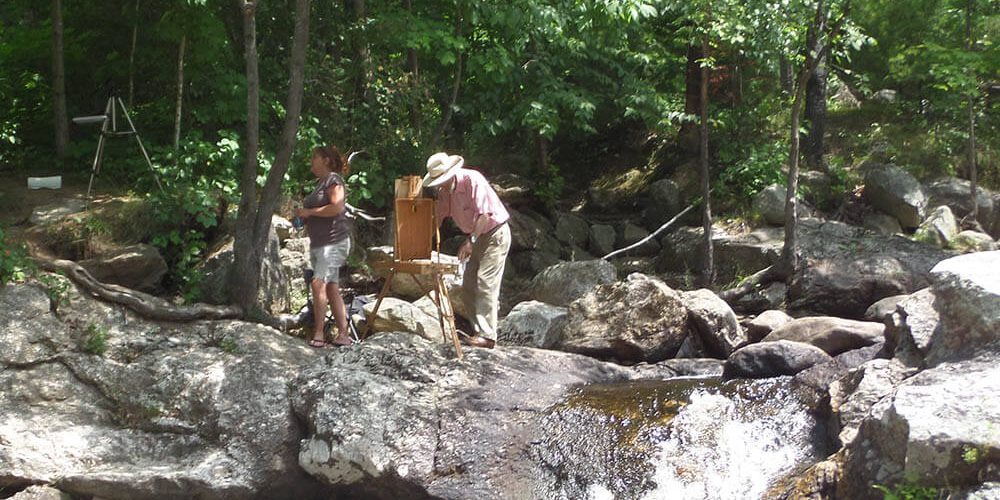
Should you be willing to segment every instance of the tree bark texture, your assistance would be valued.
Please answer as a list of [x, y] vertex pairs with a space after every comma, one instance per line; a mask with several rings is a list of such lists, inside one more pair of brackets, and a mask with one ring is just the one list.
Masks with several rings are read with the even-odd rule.
[[68, 119], [66, 101], [64, 55], [63, 25], [61, 0], [53, 0], [52, 5], [53, 40], [52, 54], [53, 92], [54, 126], [56, 155], [60, 162], [65, 160], [69, 142]]
[[[708, 141], [708, 91], [709, 69], [706, 62], [702, 62], [700, 70], [699, 110], [700, 116], [700, 152], [699, 165], [702, 195], [703, 199], [703, 217], [704, 239], [703, 243], [704, 261], [704, 266], [702, 270], [702, 286], [709, 287], [715, 282], [714, 252], [712, 238], [712, 221]], [[708, 34], [702, 37], [702, 54], [708, 54]]]
[[[978, 218], [979, 214], [977, 196], [978, 171], [976, 149], [976, 135], [975, 100], [973, 90], [967, 98], [968, 108], [968, 132], [969, 136], [968, 145], [968, 176], [970, 181], [971, 211], [970, 216], [973, 223], [978, 223]], [[974, 43], [973, 32], [974, 0], [966, 0], [966, 50], [972, 52]]]
[[[699, 116], [700, 111], [701, 81], [702, 76], [699, 61], [704, 57], [703, 48], [698, 44], [692, 44], [688, 46], [686, 58], [685, 77], [685, 114], [689, 116]], [[678, 141], [681, 149], [688, 153], [693, 153], [700, 143], [698, 138], [699, 130], [697, 123], [693, 121], [685, 121], [681, 125], [678, 135]]]
[[175, 112], [174, 140], [173, 145], [175, 152], [179, 151], [179, 144], [181, 132], [181, 126], [183, 105], [184, 89], [184, 64], [187, 35], [183, 34], [180, 41], [178, 53], [177, 82], [177, 92]]
[[813, 169], [826, 171], [823, 158], [825, 144], [824, 139], [827, 110], [827, 83], [828, 79], [827, 58], [819, 59], [814, 70], [806, 85], [805, 110], [805, 117], [808, 123], [808, 129], [803, 138], [802, 148], [806, 164]]
[[255, 26], [252, 6], [246, 9], [248, 2], [244, 1], [248, 89], [248, 155], [241, 178], [241, 200], [236, 225], [234, 248], [234, 263], [230, 280], [231, 286], [230, 291], [233, 302], [249, 314], [264, 310], [257, 300], [262, 257], [271, 227], [271, 218], [277, 206], [282, 179], [287, 171], [296, 141], [296, 134], [300, 119], [304, 84], [305, 66], [309, 34], [310, 0], [296, 0], [296, 16], [291, 56], [289, 89], [285, 107], [286, 115], [281, 138], [281, 145], [258, 198], [258, 191], [256, 182], [257, 166], [256, 152], [259, 135], [259, 80], [257, 72], [257, 56], [254, 36]]
[[140, 0], [136, 0], [130, 51], [129, 53], [128, 96], [128, 107], [132, 110], [134, 103], [134, 63], [137, 44], [137, 36], [139, 24]]

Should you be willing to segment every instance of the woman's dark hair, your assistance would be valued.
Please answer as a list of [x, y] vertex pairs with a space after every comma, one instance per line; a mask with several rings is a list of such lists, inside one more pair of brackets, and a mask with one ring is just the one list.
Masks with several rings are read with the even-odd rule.
[[349, 174], [350, 166], [344, 157], [334, 145], [314, 148], [313, 153], [314, 156], [319, 156], [328, 162], [332, 172], [337, 173], [343, 177]]

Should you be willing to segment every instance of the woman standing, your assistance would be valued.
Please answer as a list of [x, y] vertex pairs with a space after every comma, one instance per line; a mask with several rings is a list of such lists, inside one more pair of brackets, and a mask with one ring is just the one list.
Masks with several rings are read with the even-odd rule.
[[336, 147], [332, 146], [314, 148], [311, 163], [311, 172], [317, 179], [316, 189], [303, 200], [303, 207], [296, 210], [296, 215], [304, 220], [310, 242], [310, 258], [314, 276], [311, 284], [314, 306], [314, 330], [309, 345], [318, 348], [326, 346], [324, 327], [327, 303], [334, 315], [338, 334], [331, 343], [337, 346], [348, 345], [352, 343], [348, 333], [346, 309], [339, 287], [339, 270], [345, 263], [350, 250], [350, 230], [346, 212], [346, 185], [343, 177], [349, 173], [349, 165]]

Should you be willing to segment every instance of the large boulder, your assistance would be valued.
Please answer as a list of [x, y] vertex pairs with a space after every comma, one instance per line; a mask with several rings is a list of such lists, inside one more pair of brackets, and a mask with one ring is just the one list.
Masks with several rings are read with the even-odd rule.
[[806, 369], [818, 364], [829, 362], [832, 358], [822, 350], [814, 346], [804, 343], [785, 340], [772, 341], [748, 345], [734, 352], [726, 361], [723, 372], [723, 379], [744, 378], [768, 378], [786, 375], [794, 375]]
[[866, 175], [863, 196], [868, 203], [885, 213], [894, 216], [904, 228], [916, 228], [923, 220], [927, 205], [927, 197], [920, 183], [911, 175], [904, 170], [894, 165], [874, 165], [869, 167]]
[[655, 230], [664, 224], [682, 210], [682, 198], [680, 190], [676, 183], [669, 179], [660, 179], [650, 184], [640, 202], [643, 212], [644, 226], [650, 230]]
[[536, 301], [526, 301], [515, 305], [506, 317], [501, 320], [498, 326], [498, 342], [503, 345], [515, 345], [542, 348], [551, 348], [558, 340], [567, 319], [567, 308], [556, 306]]
[[962, 253], [981, 252], [997, 250], [997, 244], [992, 237], [987, 234], [970, 230], [964, 230], [955, 235], [950, 243], [950, 247]]
[[754, 318], [746, 322], [745, 329], [748, 339], [752, 344], [760, 341], [773, 331], [790, 322], [793, 318], [783, 311], [779, 310], [768, 310], [763, 312]]
[[[935, 180], [927, 185], [925, 189], [928, 196], [928, 210], [941, 206], [948, 206], [956, 218], [960, 219], [965, 217], [972, 212], [971, 185], [969, 180], [949, 177]], [[993, 193], [981, 186], [977, 186], [976, 204], [978, 205], [978, 218], [979, 222], [992, 221], [994, 209]]]
[[[619, 248], [625, 248], [647, 238], [651, 233], [641, 226], [631, 223], [625, 223], [621, 228], [616, 243]], [[650, 256], [657, 255], [660, 250], [660, 244], [654, 239], [650, 239], [641, 245], [629, 251], [629, 255]]]
[[510, 251], [513, 253], [532, 250], [539, 251], [558, 256], [560, 252], [560, 244], [554, 235], [555, 229], [549, 220], [542, 215], [527, 209], [521, 210], [511, 210], [509, 223], [512, 235]]
[[561, 350], [602, 358], [612, 358], [624, 362], [657, 362], [674, 356], [687, 335], [687, 313], [680, 295], [660, 280], [641, 274], [635, 273], [628, 276], [624, 281], [600, 286], [569, 305], [567, 321], [561, 338], [555, 347]]
[[748, 342], [747, 338], [735, 314], [728, 304], [709, 289], [700, 289], [681, 293], [682, 300], [688, 312], [688, 319], [694, 333], [698, 335], [709, 354], [720, 359], [725, 359], [737, 348]]
[[615, 250], [616, 234], [614, 227], [606, 224], [595, 224], [590, 227], [588, 242], [590, 250], [598, 256], [603, 256], [608, 254]]
[[292, 385], [298, 388], [292, 407], [309, 431], [298, 457], [303, 470], [336, 488], [349, 498], [555, 498], [559, 496], [558, 471], [547, 468], [540, 457], [547, 454], [545, 412], [579, 385], [628, 379], [629, 370], [585, 357], [551, 351], [515, 347], [466, 350], [463, 362], [455, 359], [449, 349], [408, 334], [386, 334], [367, 341], [362, 348], [339, 350], [302, 372]]
[[940, 316], [935, 307], [936, 297], [931, 288], [927, 288], [907, 296], [896, 304], [895, 311], [884, 319], [886, 326], [885, 334], [887, 351], [892, 354], [895, 359], [909, 367], [924, 368], [932, 339], [941, 336], [940, 325]]
[[[275, 230], [271, 228], [262, 257], [258, 295], [258, 301], [273, 315], [289, 309], [291, 301], [288, 278], [281, 260], [279, 239]], [[234, 240], [230, 236], [221, 244], [216, 246], [196, 269], [202, 279], [198, 286], [201, 301], [212, 304], [229, 304], [229, 278], [234, 258], [233, 246]]]
[[[408, 300], [416, 300], [435, 289], [433, 276], [429, 274], [408, 275], [404, 274], [397, 274], [390, 285], [389, 294]], [[368, 247], [368, 263], [373, 266], [381, 262], [391, 262], [393, 258], [393, 247], [389, 246]], [[445, 264], [458, 265], [459, 261], [456, 256], [432, 251], [431, 260]], [[447, 274], [443, 277], [450, 291], [455, 283], [461, 280], [459, 276]], [[377, 273], [385, 279], [388, 275], [388, 271], [382, 267]], [[453, 294], [451, 298], [453, 303], [460, 302], [459, 297]]]
[[968, 254], [952, 258], [939, 263], [931, 271], [934, 280], [933, 291], [936, 298], [933, 306], [940, 316], [940, 326], [930, 341], [927, 353], [927, 360], [929, 367], [945, 361], [967, 359], [985, 352], [1000, 352], [1000, 251]]
[[831, 383], [829, 390], [832, 416], [840, 430], [838, 436], [841, 446], [851, 444], [857, 435], [858, 429], [872, 407], [904, 380], [916, 373], [916, 369], [907, 367], [893, 359], [875, 359], [865, 363], [845, 376]]
[[881, 299], [870, 306], [865, 312], [862, 320], [869, 321], [883, 322], [889, 316], [896, 311], [898, 304], [910, 296], [907, 294], [891, 296]]
[[616, 271], [613, 265], [605, 260], [598, 260], [567, 262], [556, 264], [545, 269], [532, 280], [530, 294], [531, 299], [554, 305], [565, 306], [595, 289], [600, 285], [614, 283], [616, 279]]
[[802, 262], [793, 278], [789, 289], [790, 309], [809, 312], [813, 315], [824, 315], [860, 319], [870, 305], [885, 297], [912, 293], [929, 285], [930, 268], [955, 253], [915, 242], [903, 237], [875, 235], [863, 229], [837, 222], [806, 218], [799, 222], [799, 246]]
[[84, 211], [87, 206], [86, 201], [79, 199], [69, 198], [52, 202], [52, 203], [36, 207], [29, 217], [29, 222], [34, 225], [43, 225], [55, 223], [65, 218], [70, 215]]
[[992, 221], [982, 220], [981, 222], [991, 236], [995, 239], [1000, 240], [1000, 193], [995, 193], [992, 198], [993, 199], [994, 211]]
[[431, 342], [452, 343], [451, 339], [445, 337], [437, 313], [429, 314], [416, 305], [393, 297], [385, 297], [379, 307], [377, 314], [372, 320], [372, 312], [376, 303], [372, 302], [364, 305], [365, 316], [371, 325], [371, 330], [375, 332], [407, 332], [415, 334]]
[[1000, 435], [991, 428], [991, 424], [1000, 420], [1000, 359], [995, 355], [957, 362], [946, 362], [906, 379], [892, 393], [875, 404], [860, 425], [857, 436], [847, 448], [844, 469], [838, 489], [838, 498], [882, 498], [871, 486], [877, 484], [892, 488], [901, 484], [955, 488], [969, 488], [986, 481], [1000, 481]]
[[833, 357], [844, 352], [869, 346], [883, 341], [885, 325], [881, 323], [857, 321], [833, 317], [806, 317], [793, 320], [777, 328], [764, 338], [763, 342], [786, 340], [805, 343], [819, 348]]
[[0, 303], [20, 308], [7, 313], [0, 332], [0, 407], [4, 408], [0, 426], [0, 490], [30, 484], [52, 484], [76, 498], [282, 498], [318, 495], [318, 483], [303, 473], [296, 460], [303, 429], [291, 410], [288, 377], [318, 359], [319, 353], [301, 341], [256, 324], [234, 321], [152, 324], [119, 307], [96, 302], [88, 293], [71, 286], [68, 302], [60, 306], [60, 317], [55, 317], [43, 292], [30, 285], [0, 286]]
[[[764, 231], [743, 235], [730, 235], [720, 226], [713, 226], [712, 238], [717, 279], [720, 283], [730, 282], [741, 276], [748, 276], [779, 261], [782, 246], [780, 228], [772, 228], [777, 231]], [[684, 272], [697, 274], [704, 266], [704, 228], [683, 227], [670, 232], [660, 240], [661, 251], [656, 261], [656, 271], [661, 272]]]
[[109, 253], [92, 259], [82, 260], [78, 263], [100, 282], [120, 285], [129, 288], [145, 292], [154, 292], [160, 289], [162, 279], [167, 271], [167, 264], [157, 249], [151, 245], [145, 244], [139, 244], [117, 249]]

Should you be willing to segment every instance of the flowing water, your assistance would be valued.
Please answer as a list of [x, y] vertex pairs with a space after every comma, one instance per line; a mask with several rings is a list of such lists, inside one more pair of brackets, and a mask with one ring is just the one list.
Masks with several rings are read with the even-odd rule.
[[558, 483], [552, 497], [610, 499], [760, 499], [776, 481], [817, 461], [823, 450], [821, 435], [825, 434], [790, 387], [788, 379], [725, 382], [702, 379], [677, 379], [669, 381], [595, 385], [584, 387], [552, 409], [545, 419], [550, 436], [543, 445], [539, 459], [550, 467]]

